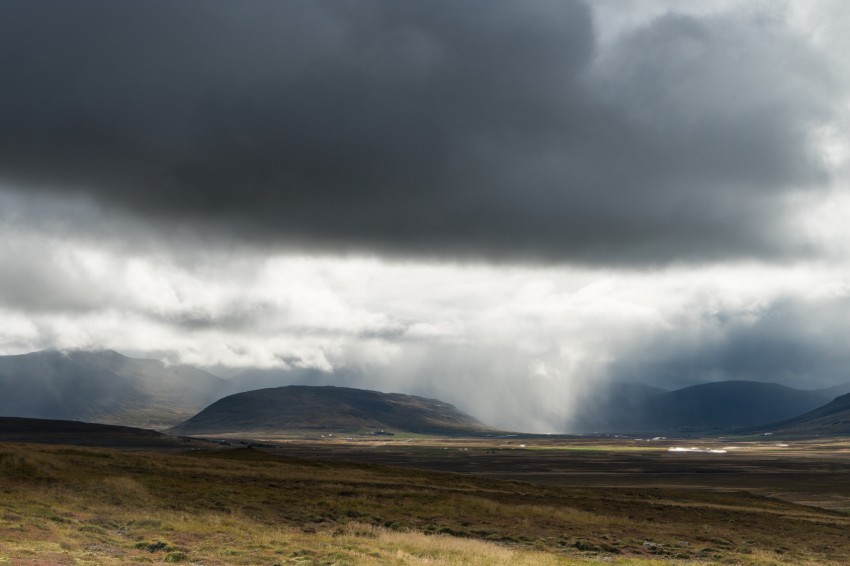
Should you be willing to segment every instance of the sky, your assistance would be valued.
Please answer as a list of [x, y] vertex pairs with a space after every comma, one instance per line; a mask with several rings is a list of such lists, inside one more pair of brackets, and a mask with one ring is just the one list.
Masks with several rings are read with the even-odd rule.
[[0, 14], [0, 355], [46, 349], [108, 349], [203, 367], [226, 377], [250, 367], [317, 376], [317, 382], [439, 397], [498, 427], [563, 432], [582, 403], [606, 382], [640, 382], [670, 389], [708, 381], [748, 378], [810, 389], [850, 382], [850, 225], [850, 146], [848, 142], [850, 15], [841, 2], [618, 0], [494, 0], [224, 1], [2, 0]]

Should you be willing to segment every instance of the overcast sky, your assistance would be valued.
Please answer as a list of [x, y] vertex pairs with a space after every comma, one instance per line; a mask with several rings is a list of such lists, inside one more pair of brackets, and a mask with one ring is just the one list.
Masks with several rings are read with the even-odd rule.
[[336, 0], [143, 0], [137, 2], [2, 0], [0, 15], [0, 354], [15, 354], [46, 348], [104, 348], [207, 367], [226, 376], [248, 367], [322, 370], [322, 382], [441, 397], [497, 426], [560, 431], [583, 395], [605, 381], [637, 381], [670, 388], [711, 380], [754, 379], [810, 388], [850, 382], [850, 223], [848, 112], [850, 108], [850, 13], [839, 1], [666, 1]]

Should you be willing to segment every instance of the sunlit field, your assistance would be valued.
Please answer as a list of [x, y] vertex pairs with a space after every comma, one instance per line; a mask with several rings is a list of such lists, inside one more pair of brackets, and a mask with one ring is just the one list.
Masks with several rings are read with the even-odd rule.
[[[628, 444], [621, 453], [590, 442], [583, 452], [578, 441], [568, 450], [550, 444], [546, 450], [521, 449], [474, 440], [468, 442], [421, 439], [421, 447], [405, 440], [345, 448], [341, 442], [323, 446], [291, 442], [274, 449], [228, 448], [175, 453], [7, 444], [0, 445], [0, 564], [137, 564], [144, 563], [245, 564], [696, 564], [844, 564], [850, 560], [850, 515], [817, 503], [814, 487], [797, 497], [813, 497], [812, 506], [793, 502], [798, 476], [786, 476], [797, 461], [808, 466], [824, 502], [840, 508], [847, 486], [816, 477], [819, 469], [842, 473], [840, 450], [823, 454], [823, 445], [810, 445], [805, 457], [792, 455], [767, 470], [761, 456], [721, 455], [749, 472], [741, 475], [723, 464], [712, 474], [707, 454], [671, 454], [656, 448], [640, 453]], [[348, 462], [369, 455], [372, 460], [408, 458], [404, 467]], [[462, 466], [490, 456], [491, 476]], [[409, 466], [437, 467], [436, 463], [465, 473], [413, 469]], [[769, 473], [776, 477], [774, 483], [749, 484]], [[522, 482], [502, 478], [509, 472], [528, 475]], [[287, 456], [286, 451], [303, 452], [309, 459]]]

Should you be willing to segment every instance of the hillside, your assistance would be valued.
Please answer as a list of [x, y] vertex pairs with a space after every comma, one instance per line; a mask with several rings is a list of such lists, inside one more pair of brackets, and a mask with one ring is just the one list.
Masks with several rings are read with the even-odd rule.
[[120, 426], [88, 423], [75, 421], [21, 418], [15, 417], [0, 417], [0, 442], [51, 444], [154, 450], [187, 450], [190, 446], [208, 448], [208, 446], [192, 439], [180, 439], [151, 430]]
[[850, 394], [844, 394], [825, 405], [792, 419], [763, 427], [759, 432], [771, 432], [784, 436], [825, 436], [850, 434]]
[[447, 434], [471, 433], [486, 430], [486, 426], [449, 404], [436, 400], [407, 395], [329, 386], [316, 387], [306, 386], [287, 386], [239, 393], [220, 399], [187, 421], [171, 429], [171, 433], [199, 435], [248, 432], [321, 431], [375, 431]]
[[622, 431], [666, 431], [728, 429], [760, 425], [786, 420], [814, 409], [830, 400], [836, 388], [820, 390], [800, 390], [776, 384], [748, 381], [727, 381], [702, 384], [652, 396], [639, 402], [631, 412], [614, 421], [613, 428]]
[[163, 428], [180, 422], [219, 397], [225, 381], [204, 371], [185, 365], [168, 365], [156, 360], [131, 358], [112, 351], [63, 351], [47, 350], [22, 355], [0, 356], [0, 416], [74, 420], [157, 428]]

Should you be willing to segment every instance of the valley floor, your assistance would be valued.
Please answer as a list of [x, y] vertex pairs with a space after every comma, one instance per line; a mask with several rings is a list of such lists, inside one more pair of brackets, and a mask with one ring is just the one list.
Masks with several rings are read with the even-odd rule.
[[842, 442], [798, 444], [784, 447], [765, 442], [742, 443], [722, 454], [668, 452], [669, 445], [616, 440], [483, 440], [398, 439], [363, 442], [323, 442], [271, 439], [261, 448], [200, 449], [179, 453], [0, 443], [0, 564], [40, 565], [177, 563], [196, 564], [353, 564], [636, 564], [850, 564], [850, 514], [850, 459]]

